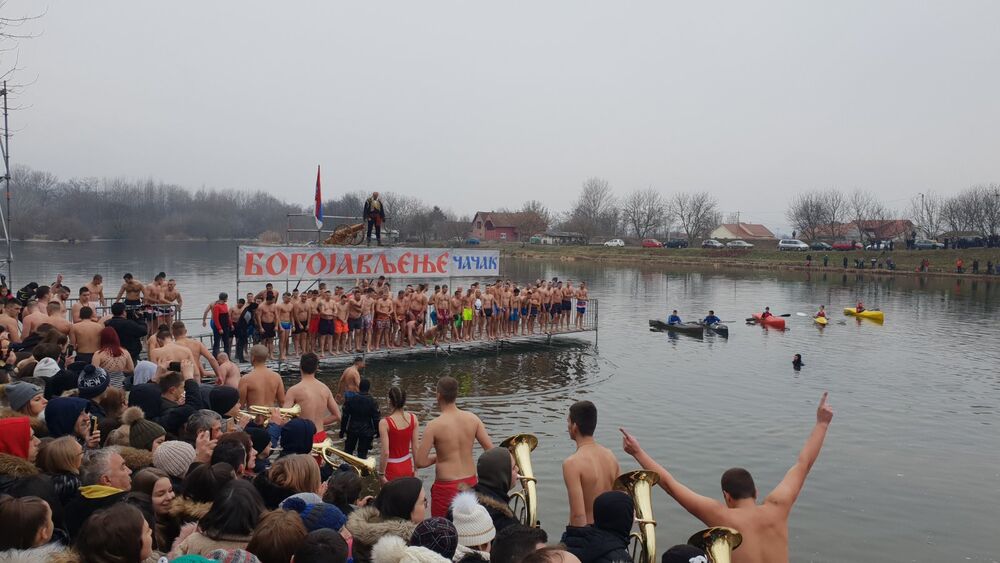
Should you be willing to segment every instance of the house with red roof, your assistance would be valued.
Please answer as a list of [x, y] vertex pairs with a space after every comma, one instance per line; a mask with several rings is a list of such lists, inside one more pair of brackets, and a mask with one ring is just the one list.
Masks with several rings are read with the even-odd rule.
[[769, 229], [760, 224], [745, 223], [741, 222], [733, 224], [721, 224], [709, 234], [710, 238], [718, 240], [733, 240], [737, 239], [748, 240], [773, 240], [777, 237]]

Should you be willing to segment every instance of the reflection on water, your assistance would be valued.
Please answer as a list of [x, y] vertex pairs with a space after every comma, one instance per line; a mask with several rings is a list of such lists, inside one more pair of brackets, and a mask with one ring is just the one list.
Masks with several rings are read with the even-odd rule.
[[[775, 486], [793, 462], [814, 421], [817, 400], [826, 389], [836, 414], [823, 451], [794, 510], [790, 530], [792, 561], [992, 561], [1000, 551], [995, 522], [1000, 495], [1000, 438], [997, 427], [1000, 404], [999, 283], [971, 280], [804, 272], [737, 272], [568, 262], [504, 262], [504, 275], [521, 281], [555, 277], [587, 281], [601, 306], [599, 335], [560, 338], [549, 345], [540, 343], [400, 361], [374, 361], [364, 370], [380, 400], [391, 385], [403, 387], [422, 422], [434, 414], [434, 384], [440, 375], [453, 375], [462, 383], [462, 403], [482, 417], [495, 441], [518, 432], [534, 432], [541, 441], [532, 458], [538, 475], [541, 519], [550, 536], [558, 537], [569, 515], [559, 464], [574, 448], [566, 435], [565, 413], [575, 400], [592, 399], [601, 411], [597, 438], [617, 452], [624, 470], [636, 466], [621, 450], [617, 427], [625, 426], [687, 486], [719, 499], [719, 475], [736, 464], [753, 472], [762, 497]], [[146, 280], [161, 269], [177, 279], [188, 306], [185, 317], [197, 316], [219, 290], [234, 291], [235, 243], [18, 245], [15, 274], [23, 285], [28, 276], [49, 282], [60, 271], [74, 289], [96, 272], [104, 274], [112, 295], [124, 270]], [[663, 318], [676, 307], [684, 320], [694, 320], [713, 308], [730, 326], [729, 340], [707, 335], [702, 339], [648, 331], [648, 318]], [[684, 541], [700, 525], [659, 490], [653, 498], [660, 547]], [[789, 315], [787, 332], [743, 325], [743, 319], [766, 306]], [[885, 325], [841, 316], [841, 309], [860, 300], [886, 312]], [[823, 329], [796, 313], [812, 314], [820, 304], [827, 305], [832, 323]], [[803, 355], [805, 366], [797, 373], [790, 363], [795, 352]]]

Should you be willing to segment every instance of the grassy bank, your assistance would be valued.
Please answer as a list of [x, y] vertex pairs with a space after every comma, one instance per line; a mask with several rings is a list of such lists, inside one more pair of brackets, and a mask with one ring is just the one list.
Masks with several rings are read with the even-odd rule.
[[[848, 258], [848, 270], [854, 270], [855, 259], [865, 259], [865, 272], [870, 272], [871, 258], [883, 263], [883, 268], [874, 273], [901, 275], [914, 275], [922, 260], [926, 257], [930, 262], [929, 275], [955, 275], [955, 263], [960, 257], [965, 263], [965, 276], [971, 276], [972, 262], [977, 258], [980, 263], [980, 275], [985, 276], [988, 261], [1000, 263], [1000, 248], [983, 248], [956, 250], [913, 251], [897, 250], [892, 252], [870, 251], [839, 252], [835, 251], [781, 252], [773, 249], [755, 248], [748, 251], [738, 250], [676, 249], [658, 248], [583, 246], [502, 245], [501, 250], [504, 257], [532, 259], [607, 262], [612, 263], [640, 263], [720, 268], [807, 270], [806, 255], [813, 256], [811, 270], [843, 271], [843, 258]], [[885, 268], [884, 261], [889, 255], [896, 262], [896, 270], [891, 272]], [[827, 268], [823, 266], [823, 256], [829, 257]]]

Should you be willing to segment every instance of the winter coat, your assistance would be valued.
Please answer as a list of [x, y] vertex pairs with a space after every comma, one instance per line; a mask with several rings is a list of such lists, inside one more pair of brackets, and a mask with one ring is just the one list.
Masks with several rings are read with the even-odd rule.
[[126, 464], [132, 472], [134, 474], [141, 470], [152, 466], [152, 452], [148, 450], [123, 446], [119, 446], [119, 452]]
[[349, 394], [342, 409], [341, 428], [340, 435], [342, 436], [346, 433], [352, 435], [357, 435], [363, 438], [371, 438], [377, 435], [379, 422], [381, 418], [377, 402], [369, 393], [362, 394]]
[[[29, 419], [30, 426], [37, 438], [44, 438], [49, 436], [48, 428], [44, 421], [41, 418], [32, 416]], [[25, 417], [25, 414], [15, 411], [8, 407], [2, 407], [0, 410], [0, 419]]]
[[0, 563], [59, 563], [70, 560], [74, 554], [65, 547], [57, 543], [49, 543], [44, 545], [28, 549], [21, 550], [13, 549], [4, 551], [0, 551]]
[[81, 485], [81, 482], [78, 474], [70, 473], [59, 473], [49, 475], [50, 479], [61, 504], [64, 506], [77, 496], [78, 491]]
[[170, 552], [170, 559], [174, 559], [183, 555], [199, 555], [206, 557], [213, 551], [219, 549], [231, 550], [236, 549], [245, 549], [252, 536], [221, 535], [219, 539], [213, 539], [203, 534], [199, 531], [195, 531], [186, 538], [177, 544], [174, 549]]
[[85, 521], [96, 511], [108, 507], [125, 500], [128, 491], [102, 485], [88, 485], [80, 488], [76, 497], [66, 505], [66, 530], [74, 540]]
[[[371, 550], [371, 563], [450, 563], [450, 561], [439, 554], [425, 547], [413, 546], [407, 546], [407, 542], [398, 536], [388, 535], [379, 540]], [[357, 555], [354, 560], [357, 561]]]
[[566, 550], [578, 557], [582, 563], [616, 563], [622, 561], [631, 561], [632, 559], [628, 551], [629, 538], [592, 526], [580, 527], [567, 526], [562, 538], [562, 543], [566, 546]]
[[452, 559], [453, 562], [457, 563], [468, 557], [473, 558], [478, 561], [485, 563], [490, 561], [490, 553], [476, 550], [458, 543], [454, 557]]
[[64, 518], [64, 506], [60, 501], [57, 493], [50, 479], [42, 474], [36, 466], [25, 459], [8, 454], [0, 453], [0, 494], [7, 494], [15, 497], [38, 496], [48, 503], [53, 512], [53, 521], [56, 528], [63, 529], [65, 525]]
[[481, 485], [477, 485], [471, 489], [476, 492], [478, 503], [485, 508], [492, 519], [497, 533], [509, 526], [519, 524], [519, 520], [514, 515], [509, 505], [509, 497], [498, 493]]
[[379, 540], [387, 536], [394, 536], [402, 539], [404, 543], [409, 541], [417, 525], [408, 520], [396, 519], [383, 520], [378, 510], [372, 506], [366, 506], [355, 510], [348, 518], [346, 526], [354, 538], [353, 549], [354, 563], [367, 563], [372, 561], [372, 549]]
[[282, 501], [290, 496], [297, 494], [299, 491], [279, 486], [270, 480], [267, 473], [261, 473], [254, 478], [252, 483], [261, 495], [264, 501], [266, 507], [270, 510], [274, 510], [278, 508]]

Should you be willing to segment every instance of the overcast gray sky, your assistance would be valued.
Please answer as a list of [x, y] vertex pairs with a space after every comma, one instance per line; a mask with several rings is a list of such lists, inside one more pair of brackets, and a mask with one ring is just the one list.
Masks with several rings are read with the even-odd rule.
[[29, 107], [14, 114], [13, 161], [62, 176], [150, 177], [191, 187], [262, 189], [303, 204], [311, 202], [316, 164], [323, 165], [325, 196], [356, 189], [389, 190], [416, 196], [462, 213], [539, 199], [554, 209], [567, 208], [587, 176], [604, 176], [620, 194], [650, 185], [664, 192], [707, 189], [718, 197], [723, 212], [742, 211], [744, 220], [783, 226], [787, 194], [816, 187], [869, 188], [900, 209], [916, 191], [951, 193], [980, 182], [1000, 181], [1000, 1], [942, 1], [596, 2], [580, 1], [513, 2], [431, 1], [332, 2], [190, 1], [8, 0], [5, 16], [47, 12], [27, 28], [41, 35], [18, 43], [20, 103]]

